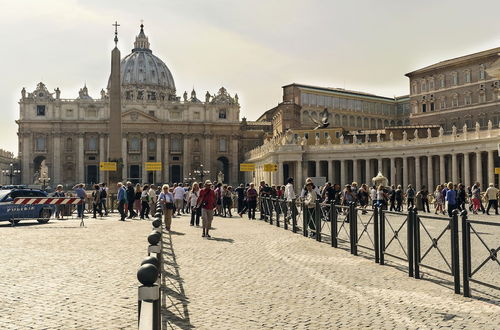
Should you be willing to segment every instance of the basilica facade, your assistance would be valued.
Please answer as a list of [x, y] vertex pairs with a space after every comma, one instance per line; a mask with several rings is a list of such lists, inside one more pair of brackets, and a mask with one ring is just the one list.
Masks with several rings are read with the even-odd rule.
[[[239, 182], [239, 163], [243, 161], [244, 152], [262, 144], [264, 133], [272, 127], [267, 122], [253, 123], [240, 118], [240, 107], [237, 94], [231, 95], [223, 86], [215, 93], [206, 92], [201, 97], [193, 90], [178, 97], [172, 73], [163, 61], [153, 53], [142, 25], [131, 52], [121, 60], [121, 96], [122, 148], [121, 152], [122, 178], [133, 182], [152, 183], [190, 181], [202, 179], [194, 173], [204, 168], [204, 177], [215, 179], [219, 173], [223, 174], [224, 182], [234, 184]], [[48, 168], [51, 183], [70, 185], [81, 182], [89, 184], [108, 180], [108, 172], [100, 171], [99, 164], [109, 159], [109, 121], [110, 115], [109, 88], [103, 89], [98, 97], [90, 96], [86, 85], [81, 89], [77, 98], [71, 99], [61, 98], [61, 91], [56, 87], [53, 92], [41, 81], [31, 93], [23, 88], [19, 102], [20, 110], [18, 123], [19, 149], [19, 158], [22, 175], [21, 183], [28, 184], [35, 183], [42, 160]], [[162, 162], [161, 171], [147, 171], [145, 162]]]

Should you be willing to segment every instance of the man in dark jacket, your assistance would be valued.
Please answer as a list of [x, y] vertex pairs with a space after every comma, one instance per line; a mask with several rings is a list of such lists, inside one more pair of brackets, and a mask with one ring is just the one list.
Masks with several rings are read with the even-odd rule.
[[138, 215], [134, 212], [133, 208], [135, 197], [135, 193], [134, 188], [131, 182], [127, 182], [127, 190], [126, 188], [127, 193], [127, 197], [129, 214], [128, 220], [136, 217]]
[[237, 209], [239, 215], [243, 209], [244, 205], [245, 192], [245, 188], [243, 184], [239, 184], [241, 185], [235, 189], [235, 191], [237, 194]]

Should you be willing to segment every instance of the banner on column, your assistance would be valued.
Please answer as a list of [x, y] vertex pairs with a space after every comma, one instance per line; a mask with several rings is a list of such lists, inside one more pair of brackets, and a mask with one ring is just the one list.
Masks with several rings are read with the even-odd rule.
[[254, 172], [255, 170], [255, 164], [253, 163], [240, 163], [240, 172]]
[[162, 169], [162, 162], [146, 162], [145, 165], [145, 170], [148, 171], [161, 171]]
[[496, 167], [495, 170], [495, 174], [500, 174], [500, 167]]
[[264, 164], [264, 172], [274, 172], [278, 171], [278, 165], [276, 164]]
[[117, 169], [117, 163], [115, 162], [100, 162], [100, 163], [99, 167], [100, 171], [116, 171]]

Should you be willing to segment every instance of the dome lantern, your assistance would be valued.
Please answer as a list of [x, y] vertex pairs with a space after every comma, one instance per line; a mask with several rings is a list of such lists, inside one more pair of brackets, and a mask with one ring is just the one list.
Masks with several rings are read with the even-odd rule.
[[145, 51], [147, 50], [151, 51], [149, 47], [150, 47], [150, 45], [147, 37], [144, 32], [144, 26], [141, 22], [140, 29], [141, 27], [140, 32], [138, 36], [136, 36], [136, 39], [134, 43], [134, 49], [131, 51], [141, 50]]

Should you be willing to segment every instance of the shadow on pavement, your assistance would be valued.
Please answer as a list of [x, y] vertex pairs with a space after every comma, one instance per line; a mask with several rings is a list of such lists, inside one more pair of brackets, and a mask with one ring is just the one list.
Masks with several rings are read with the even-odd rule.
[[182, 329], [192, 329], [195, 327], [190, 323], [190, 319], [188, 307], [189, 301], [185, 294], [183, 285], [184, 281], [180, 275], [179, 266], [177, 263], [172, 241], [172, 235], [184, 235], [184, 233], [164, 232], [163, 240], [162, 260], [163, 258], [162, 269], [162, 325], [163, 329], [179, 328]]
[[230, 243], [234, 243], [234, 240], [233, 239], [223, 238], [212, 237], [208, 240], [212, 241], [225, 242]]

